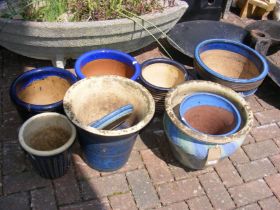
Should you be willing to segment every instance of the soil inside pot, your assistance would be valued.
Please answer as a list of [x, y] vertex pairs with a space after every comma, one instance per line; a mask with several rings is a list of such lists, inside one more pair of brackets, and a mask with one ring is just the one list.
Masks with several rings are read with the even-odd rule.
[[42, 151], [50, 151], [58, 148], [65, 144], [69, 139], [71, 135], [69, 132], [62, 128], [58, 127], [47, 127], [49, 128], [45, 128], [33, 133], [33, 135], [32, 135], [27, 143], [28, 145], [34, 149]]
[[149, 65], [142, 70], [142, 75], [145, 80], [151, 84], [158, 87], [167, 88], [171, 88], [175, 86], [184, 82], [185, 80], [185, 76], [183, 72], [179, 69], [176, 67], [172, 65], [164, 63], [156, 63]]
[[88, 63], [83, 67], [82, 68], [82, 73], [87, 77], [103, 75], [115, 75], [130, 78], [133, 76], [134, 72], [134, 70], [128, 66], [128, 65], [118, 61], [111, 59], [97, 59], [99, 60], [95, 60]]
[[203, 133], [213, 135], [219, 135], [224, 134], [232, 130], [235, 126], [235, 119], [233, 114], [229, 111], [225, 109], [219, 107], [203, 105], [201, 106], [197, 106], [190, 109], [185, 112], [184, 117], [186, 121], [190, 124], [190, 126]]
[[214, 71], [224, 76], [233, 78], [242, 79], [250, 79], [258, 76], [260, 73], [259, 71], [254, 63], [244, 56], [237, 53], [225, 50], [207, 50], [200, 55], [201, 59], [206, 66], [207, 66]]
[[62, 100], [66, 92], [71, 85], [68, 81], [62, 78], [55, 76], [50, 76], [43, 79], [34, 81], [19, 92], [18, 95], [19, 99], [25, 102], [26, 103], [36, 105], [45, 105], [55, 103]]

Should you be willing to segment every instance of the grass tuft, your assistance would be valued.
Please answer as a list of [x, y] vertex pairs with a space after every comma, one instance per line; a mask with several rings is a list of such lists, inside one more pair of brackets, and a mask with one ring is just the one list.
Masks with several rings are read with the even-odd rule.
[[10, 0], [6, 0], [8, 7], [8, 13], [4, 14], [5, 17], [16, 18], [20, 17], [25, 20], [40, 21], [47, 21], [51, 22], [60, 21], [89, 21], [104, 20], [120, 18], [122, 17], [116, 10], [119, 8], [129, 11], [137, 15], [141, 15], [157, 11], [161, 11], [163, 8], [162, 3], [161, 5], [162, 0], [20, 0], [16, 1]]

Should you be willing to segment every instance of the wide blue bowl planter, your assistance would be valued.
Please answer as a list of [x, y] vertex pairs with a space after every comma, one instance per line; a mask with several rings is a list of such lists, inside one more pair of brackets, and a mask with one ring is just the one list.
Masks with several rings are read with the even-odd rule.
[[192, 129], [197, 131], [196, 129], [192, 127], [184, 117], [185, 113], [192, 108], [199, 106], [210, 106], [222, 108], [228, 111], [233, 114], [234, 118], [234, 126], [230, 131], [226, 133], [220, 134], [218, 135], [225, 136], [235, 133], [239, 128], [241, 124], [241, 117], [239, 112], [236, 108], [230, 101], [223, 97], [216, 94], [209, 93], [205, 92], [199, 92], [190, 95], [184, 98], [180, 105], [179, 111], [181, 119], [188, 127]]
[[135, 58], [126, 53], [116, 50], [105, 49], [102, 49], [98, 50], [93, 50], [86, 53], [85, 53], [78, 58], [75, 64], [75, 71], [78, 78], [81, 79], [87, 77], [83, 74], [82, 69], [86, 64], [92, 61], [102, 59], [110, 59], [118, 61], [127, 65], [133, 70], [134, 70], [134, 73], [130, 79], [132, 80], [136, 80], [139, 76], [141, 71], [141, 67], [139, 63], [137, 62]]
[[[246, 96], [254, 93], [261, 84], [268, 73], [269, 68], [265, 58], [256, 51], [249, 47], [239, 42], [234, 41], [225, 39], [210, 39], [204, 41], [197, 45], [195, 49], [194, 60], [194, 66], [200, 77], [205, 80], [209, 80], [226, 86], [231, 88], [236, 91], [241, 92]], [[256, 67], [259, 74], [251, 78], [246, 79], [242, 78], [235, 78], [223, 75], [215, 71], [207, 66], [203, 61], [200, 55], [205, 52], [212, 50], [223, 50], [239, 54], [243, 56], [253, 63]], [[224, 55], [221, 52], [221, 58], [216, 62], [223, 62], [222, 59]], [[226, 72], [227, 69], [223, 70]]]
[[37, 114], [45, 112], [56, 112], [64, 114], [63, 105], [62, 100], [55, 103], [43, 105], [36, 105], [23, 102], [25, 101], [20, 100], [18, 96], [18, 92], [36, 80], [40, 80], [46, 78], [50, 76], [54, 76], [62, 78], [66, 80], [71, 84], [74, 84], [77, 80], [76, 76], [67, 70], [54, 67], [42, 67], [25, 72], [18, 76], [12, 83], [10, 87], [10, 97], [12, 101], [15, 105], [17, 109], [19, 114], [23, 120], [25, 120]]
[[[90, 166], [100, 171], [113, 171], [119, 169], [127, 162], [136, 138], [140, 130], [149, 123], [153, 116], [155, 111], [155, 103], [150, 93], [143, 86], [138, 83], [126, 78], [117, 76], [100, 76], [83, 79], [72, 86], [67, 92], [64, 98], [64, 109], [66, 114], [77, 128], [79, 140], [85, 159]], [[131, 103], [133, 107], [133, 112], [125, 122], [126, 128], [113, 130], [102, 130], [91, 127], [93, 121], [97, 121], [117, 109]]]
[[[179, 85], [167, 93], [165, 104], [165, 108], [166, 110], [163, 121], [165, 133], [166, 135], [172, 151], [175, 157], [179, 162], [188, 167], [194, 169], [200, 169], [218, 163], [218, 161], [231, 155], [240, 147], [253, 126], [253, 114], [247, 102], [237, 93], [229, 88], [226, 87], [219, 84], [207, 81], [189, 81], [180, 85]], [[188, 96], [199, 92], [206, 92], [211, 94], [215, 94], [227, 99], [229, 101], [234, 105], [240, 114], [241, 118], [241, 124], [238, 130], [234, 133], [226, 135], [210, 135], [199, 132], [185, 125], [180, 118], [179, 109], [181, 102]]]

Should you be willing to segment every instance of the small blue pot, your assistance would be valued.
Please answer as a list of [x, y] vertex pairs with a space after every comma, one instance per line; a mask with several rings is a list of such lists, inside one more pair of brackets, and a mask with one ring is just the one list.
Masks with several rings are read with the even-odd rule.
[[67, 80], [70, 84], [74, 84], [77, 80], [76, 76], [70, 72], [63, 69], [58, 68], [54, 67], [41, 67], [43, 68], [34, 69], [23, 73], [16, 78], [13, 82], [10, 88], [10, 97], [13, 103], [15, 104], [19, 114], [23, 120], [25, 120], [39, 113], [46, 112], [53, 112], [64, 113], [63, 108], [63, 104], [62, 100], [58, 102], [52, 104], [44, 105], [38, 105], [30, 104], [26, 103], [18, 98], [17, 93], [33, 82], [37, 80], [40, 80], [50, 76], [56, 76]]
[[140, 63], [139, 65], [135, 58], [126, 53], [120, 51], [114, 50], [104, 49], [100, 49], [102, 50], [95, 50], [88, 52], [84, 54], [79, 57], [75, 64], [75, 72], [79, 79], [81, 79], [85, 78], [85, 76], [82, 72], [82, 68], [88, 63], [95, 60], [102, 59], [110, 59], [118, 61], [123, 63], [127, 65], [132, 69], [134, 70], [133, 76], [129, 79], [134, 80], [135, 80], [139, 77], [141, 70]]
[[194, 128], [185, 120], [184, 115], [188, 110], [194, 107], [203, 105], [219, 107], [224, 109], [230, 112], [234, 115], [235, 123], [235, 124], [234, 128], [230, 131], [226, 133], [219, 135], [214, 135], [217, 136], [226, 136], [235, 133], [239, 128], [241, 124], [241, 117], [239, 112], [236, 108], [230, 101], [223, 97], [215, 94], [203, 92], [199, 92], [201, 93], [195, 93], [188, 96], [181, 102], [179, 111], [181, 119], [188, 127], [198, 132], [201, 132]]
[[[203, 79], [213, 81], [229, 87], [236, 91], [240, 92], [244, 92], [243, 95], [247, 96], [254, 93], [261, 84], [268, 73], [269, 68], [265, 58], [256, 51], [249, 47], [239, 42], [234, 41], [225, 39], [210, 39], [202, 42], [196, 46], [195, 50], [194, 61], [194, 65], [195, 69], [198, 73]], [[259, 75], [253, 78], [247, 79], [242, 79], [227, 77], [220, 74], [211, 69], [205, 65], [200, 56], [204, 52], [210, 50], [224, 50], [233, 52], [241, 55], [247, 58], [254, 63], [259, 71]]]
[[[142, 73], [141, 71], [140, 77], [140, 81], [151, 93], [156, 103], [156, 112], [158, 113], [162, 113], [164, 110], [164, 102], [166, 94], [171, 88], [167, 88], [156, 86], [147, 81], [142, 75]], [[162, 63], [169, 64], [174, 66], [178, 69], [183, 72], [185, 79], [185, 81], [187, 81], [189, 77], [189, 76], [186, 69], [183, 65], [176, 61], [165, 58], [155, 58], [147, 60], [141, 64], [141, 68], [143, 69], [148, 66], [152, 64], [158, 63]], [[160, 68], [159, 70], [159, 75], [160, 73]]]

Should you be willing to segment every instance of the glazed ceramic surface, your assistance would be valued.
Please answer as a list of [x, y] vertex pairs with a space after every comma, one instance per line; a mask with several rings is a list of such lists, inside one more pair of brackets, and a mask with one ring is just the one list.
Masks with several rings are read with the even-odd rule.
[[54, 76], [62, 78], [66, 80], [71, 84], [74, 84], [77, 80], [77, 79], [74, 74], [66, 70], [53, 67], [41, 67], [43, 68], [34, 69], [23, 73], [16, 78], [13, 82], [10, 88], [10, 97], [13, 102], [16, 106], [18, 112], [23, 120], [25, 120], [32, 116], [39, 113], [46, 112], [55, 112], [64, 113], [63, 110], [63, 104], [62, 100], [52, 104], [43, 105], [39, 105], [29, 104], [19, 99], [18, 94], [18, 92], [33, 82], [37, 80], [39, 80], [52, 76]]
[[126, 118], [128, 118], [131, 113], [132, 115], [133, 111], [133, 106], [130, 104], [129, 104], [117, 109], [110, 113], [98, 120], [94, 121], [94, 122], [89, 124], [89, 126], [90, 126], [97, 129], [111, 130], [117, 127], [118, 127], [125, 122]]
[[[75, 140], [76, 136], [76, 129], [65, 116], [57, 113], [49, 113], [45, 112], [32, 117], [25, 122], [21, 127], [19, 133], [19, 142], [21, 146], [27, 153], [28, 157], [37, 173], [41, 176], [45, 178], [52, 179], [57, 178], [64, 175], [68, 169], [70, 165], [71, 157], [71, 147]], [[45, 151], [37, 150], [31, 147], [28, 143], [31, 137], [36, 131], [49, 128], [51, 126], [56, 126], [65, 130], [70, 133], [70, 137], [65, 144], [58, 148], [49, 151]]]
[[[242, 43], [225, 39], [210, 39], [204, 41], [197, 45], [195, 49], [195, 54], [194, 65], [196, 70], [203, 79], [213, 81], [229, 87], [236, 91], [245, 92], [244, 95], [252, 94], [255, 90], [262, 82], [268, 73], [268, 65], [265, 59], [258, 52], [243, 44]], [[201, 57], [201, 54], [206, 52], [210, 50], [223, 50], [235, 53], [245, 57], [257, 67], [258, 75], [252, 78], [246, 79], [234, 78], [222, 75], [207, 66], [203, 61]], [[221, 62], [218, 59], [217, 62]]]
[[184, 115], [187, 111], [194, 107], [200, 106], [204, 105], [209, 106], [219, 107], [224, 109], [232, 113], [234, 117], [235, 121], [235, 125], [233, 129], [226, 133], [220, 135], [224, 136], [229, 135], [235, 133], [239, 128], [241, 123], [241, 119], [240, 114], [236, 108], [230, 101], [223, 97], [215, 94], [204, 92], [200, 92], [192, 94], [184, 98], [180, 105], [179, 111], [181, 119], [187, 126], [195, 130], [197, 129], [192, 128], [190, 124], [185, 120]]
[[79, 79], [81, 79], [85, 78], [85, 76], [82, 72], [82, 68], [88, 63], [95, 60], [102, 59], [110, 59], [118, 61], [123, 63], [129, 66], [134, 72], [133, 76], [129, 79], [135, 80], [139, 77], [141, 69], [140, 64], [139, 65], [135, 58], [126, 53], [121, 52], [121, 51], [105, 49], [100, 49], [102, 50], [95, 50], [88, 52], [84, 54], [79, 57], [75, 64], [75, 71]]
[[[200, 169], [206, 166], [216, 164], [219, 160], [227, 157], [233, 154], [241, 145], [245, 139], [253, 125], [253, 114], [248, 104], [240, 95], [229, 88], [223, 86], [216, 83], [205, 81], [189, 81], [180, 85], [168, 92], [165, 102], [166, 112], [164, 116], [164, 129], [167, 136], [174, 155], [183, 165], [195, 169]], [[180, 104], [186, 96], [190, 95], [197, 92], [206, 92], [219, 95], [230, 101], [237, 109], [241, 116], [241, 125], [239, 129], [236, 133], [225, 136], [214, 136], [201, 133], [189, 128], [180, 120], [179, 109]]]
[[[171, 88], [166, 88], [158, 86], [157, 86], [154, 84], [152, 84], [144, 78], [142, 72], [140, 75], [140, 80], [143, 85], [149, 90], [153, 97], [156, 103], [156, 112], [158, 113], [162, 113], [164, 110], [164, 102], [166, 94]], [[156, 58], [145, 61], [141, 65], [142, 71], [148, 66], [154, 64], [160, 63], [167, 64], [171, 65], [175, 67], [180, 71], [182, 72], [184, 77], [183, 81], [189, 80], [188, 79], [188, 74], [186, 68], [181, 64], [175, 61], [165, 58]], [[160, 67], [158, 70], [158, 74], [160, 78], [161, 71]]]
[[[113, 171], [119, 169], [127, 162], [137, 135], [142, 128], [148, 124], [154, 115], [155, 107], [154, 101], [150, 93], [140, 84], [129, 79], [117, 76], [101, 76], [83, 79], [73, 85], [67, 92], [64, 99], [64, 108], [65, 112], [70, 119], [76, 126], [78, 130], [80, 144], [86, 160], [91, 167], [101, 171]], [[127, 128], [119, 130], [101, 130], [89, 126], [90, 123], [101, 118], [119, 108], [131, 103], [133, 107], [133, 113], [126, 119]]]

